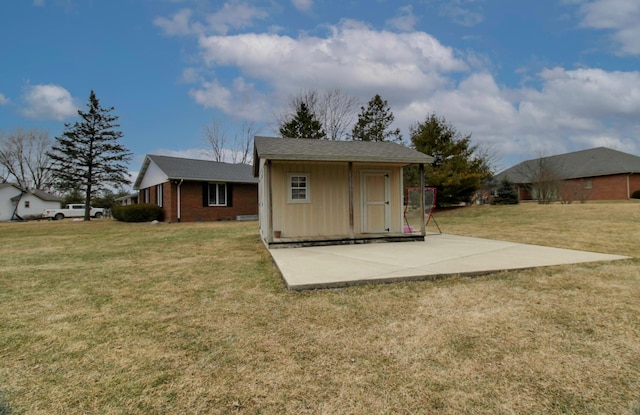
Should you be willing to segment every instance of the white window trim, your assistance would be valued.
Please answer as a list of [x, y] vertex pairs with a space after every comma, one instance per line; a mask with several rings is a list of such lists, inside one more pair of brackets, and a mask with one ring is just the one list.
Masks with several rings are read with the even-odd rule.
[[144, 189], [143, 194], [144, 203], [150, 203], [150, 190], [148, 187]]
[[[208, 206], [223, 207], [228, 206], [228, 192], [227, 183], [225, 182], [209, 182], [208, 185]], [[218, 203], [216, 204], [212, 204], [210, 203], [211, 199], [210, 195], [211, 193], [211, 186], [215, 184], [216, 192], [216, 201], [220, 200], [219, 199], [219, 187], [220, 185], [224, 185], [225, 203], [223, 204]]]
[[[287, 199], [288, 203], [311, 203], [311, 192], [310, 173], [288, 173], [287, 182]], [[292, 177], [305, 177], [306, 186], [305, 199], [292, 199], [292, 193], [293, 188], [292, 185]]]

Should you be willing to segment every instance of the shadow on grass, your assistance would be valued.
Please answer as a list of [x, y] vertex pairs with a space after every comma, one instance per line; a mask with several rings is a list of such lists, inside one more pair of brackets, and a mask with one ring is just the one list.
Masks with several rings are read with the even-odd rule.
[[9, 405], [6, 401], [4, 394], [0, 390], [0, 415], [11, 415], [12, 411]]

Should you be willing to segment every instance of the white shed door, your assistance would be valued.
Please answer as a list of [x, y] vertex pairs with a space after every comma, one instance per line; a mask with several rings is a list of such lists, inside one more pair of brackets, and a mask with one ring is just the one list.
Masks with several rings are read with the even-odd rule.
[[362, 175], [362, 190], [363, 210], [362, 214], [363, 220], [363, 233], [385, 233], [390, 231], [390, 206], [389, 173], [385, 172], [364, 172]]

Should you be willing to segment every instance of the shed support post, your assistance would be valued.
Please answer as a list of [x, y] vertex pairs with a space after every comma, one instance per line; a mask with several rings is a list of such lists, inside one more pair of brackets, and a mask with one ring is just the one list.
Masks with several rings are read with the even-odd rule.
[[354, 200], [353, 196], [354, 192], [353, 185], [353, 163], [349, 161], [348, 166], [348, 171], [349, 193], [349, 220], [350, 238], [353, 239], [355, 238], [354, 223]]
[[268, 213], [269, 211], [267, 222], [267, 233], [266, 238], [267, 244], [274, 242], [273, 229], [273, 214], [272, 191], [272, 164], [271, 160], [266, 160], [267, 186], [268, 190], [267, 194], [268, 200]]
[[419, 172], [420, 178], [420, 194], [421, 218], [421, 235], [426, 237], [426, 224], [427, 218], [425, 218], [425, 197], [424, 193], [425, 183], [424, 173], [425, 171], [424, 164], [420, 164]]

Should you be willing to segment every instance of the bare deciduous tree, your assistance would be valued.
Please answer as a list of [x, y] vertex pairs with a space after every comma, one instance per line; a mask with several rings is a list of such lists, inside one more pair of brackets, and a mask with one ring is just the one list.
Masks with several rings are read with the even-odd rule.
[[275, 115], [278, 130], [291, 119], [299, 108], [301, 104], [305, 104], [308, 109], [319, 120], [326, 135], [328, 140], [344, 140], [348, 138], [348, 134], [355, 119], [359, 104], [356, 98], [347, 94], [338, 88], [320, 92], [315, 89], [310, 89], [302, 91], [295, 96], [291, 98], [286, 111]]
[[537, 158], [521, 164], [518, 169], [518, 173], [525, 178], [529, 186], [528, 190], [530, 191], [533, 198], [537, 200], [539, 204], [549, 204], [558, 199], [559, 195], [561, 181], [559, 173], [559, 168], [552, 157], [546, 157], [541, 155]]
[[233, 152], [239, 156], [234, 162], [246, 164], [250, 163], [252, 160], [252, 148], [254, 136], [258, 134], [261, 129], [255, 122], [252, 121], [242, 122], [240, 137], [236, 137], [235, 144], [237, 151]]
[[203, 127], [203, 131], [204, 141], [207, 148], [205, 151], [213, 160], [219, 162], [224, 160], [224, 152], [223, 152], [226, 142], [226, 130], [219, 120], [214, 118], [211, 124], [208, 124]]
[[4, 182], [14, 180], [23, 190], [32, 188], [43, 189], [50, 187], [52, 181], [51, 168], [51, 159], [46, 155], [52, 144], [48, 132], [34, 129], [28, 130], [17, 129], [5, 137], [0, 131], [0, 174]]
[[203, 127], [203, 140], [206, 148], [204, 151], [207, 157], [217, 162], [222, 162], [241, 163], [246, 164], [251, 162], [252, 156], [252, 146], [254, 136], [260, 132], [261, 128], [256, 122], [249, 121], [243, 122], [240, 127], [240, 131], [234, 135], [232, 140], [229, 138], [227, 126], [217, 119], [213, 119], [212, 123]]
[[342, 140], [346, 139], [356, 116], [356, 113], [359, 106], [358, 100], [354, 97], [346, 94], [338, 88], [324, 92], [319, 103], [318, 114], [320, 120], [323, 124], [329, 140]]

